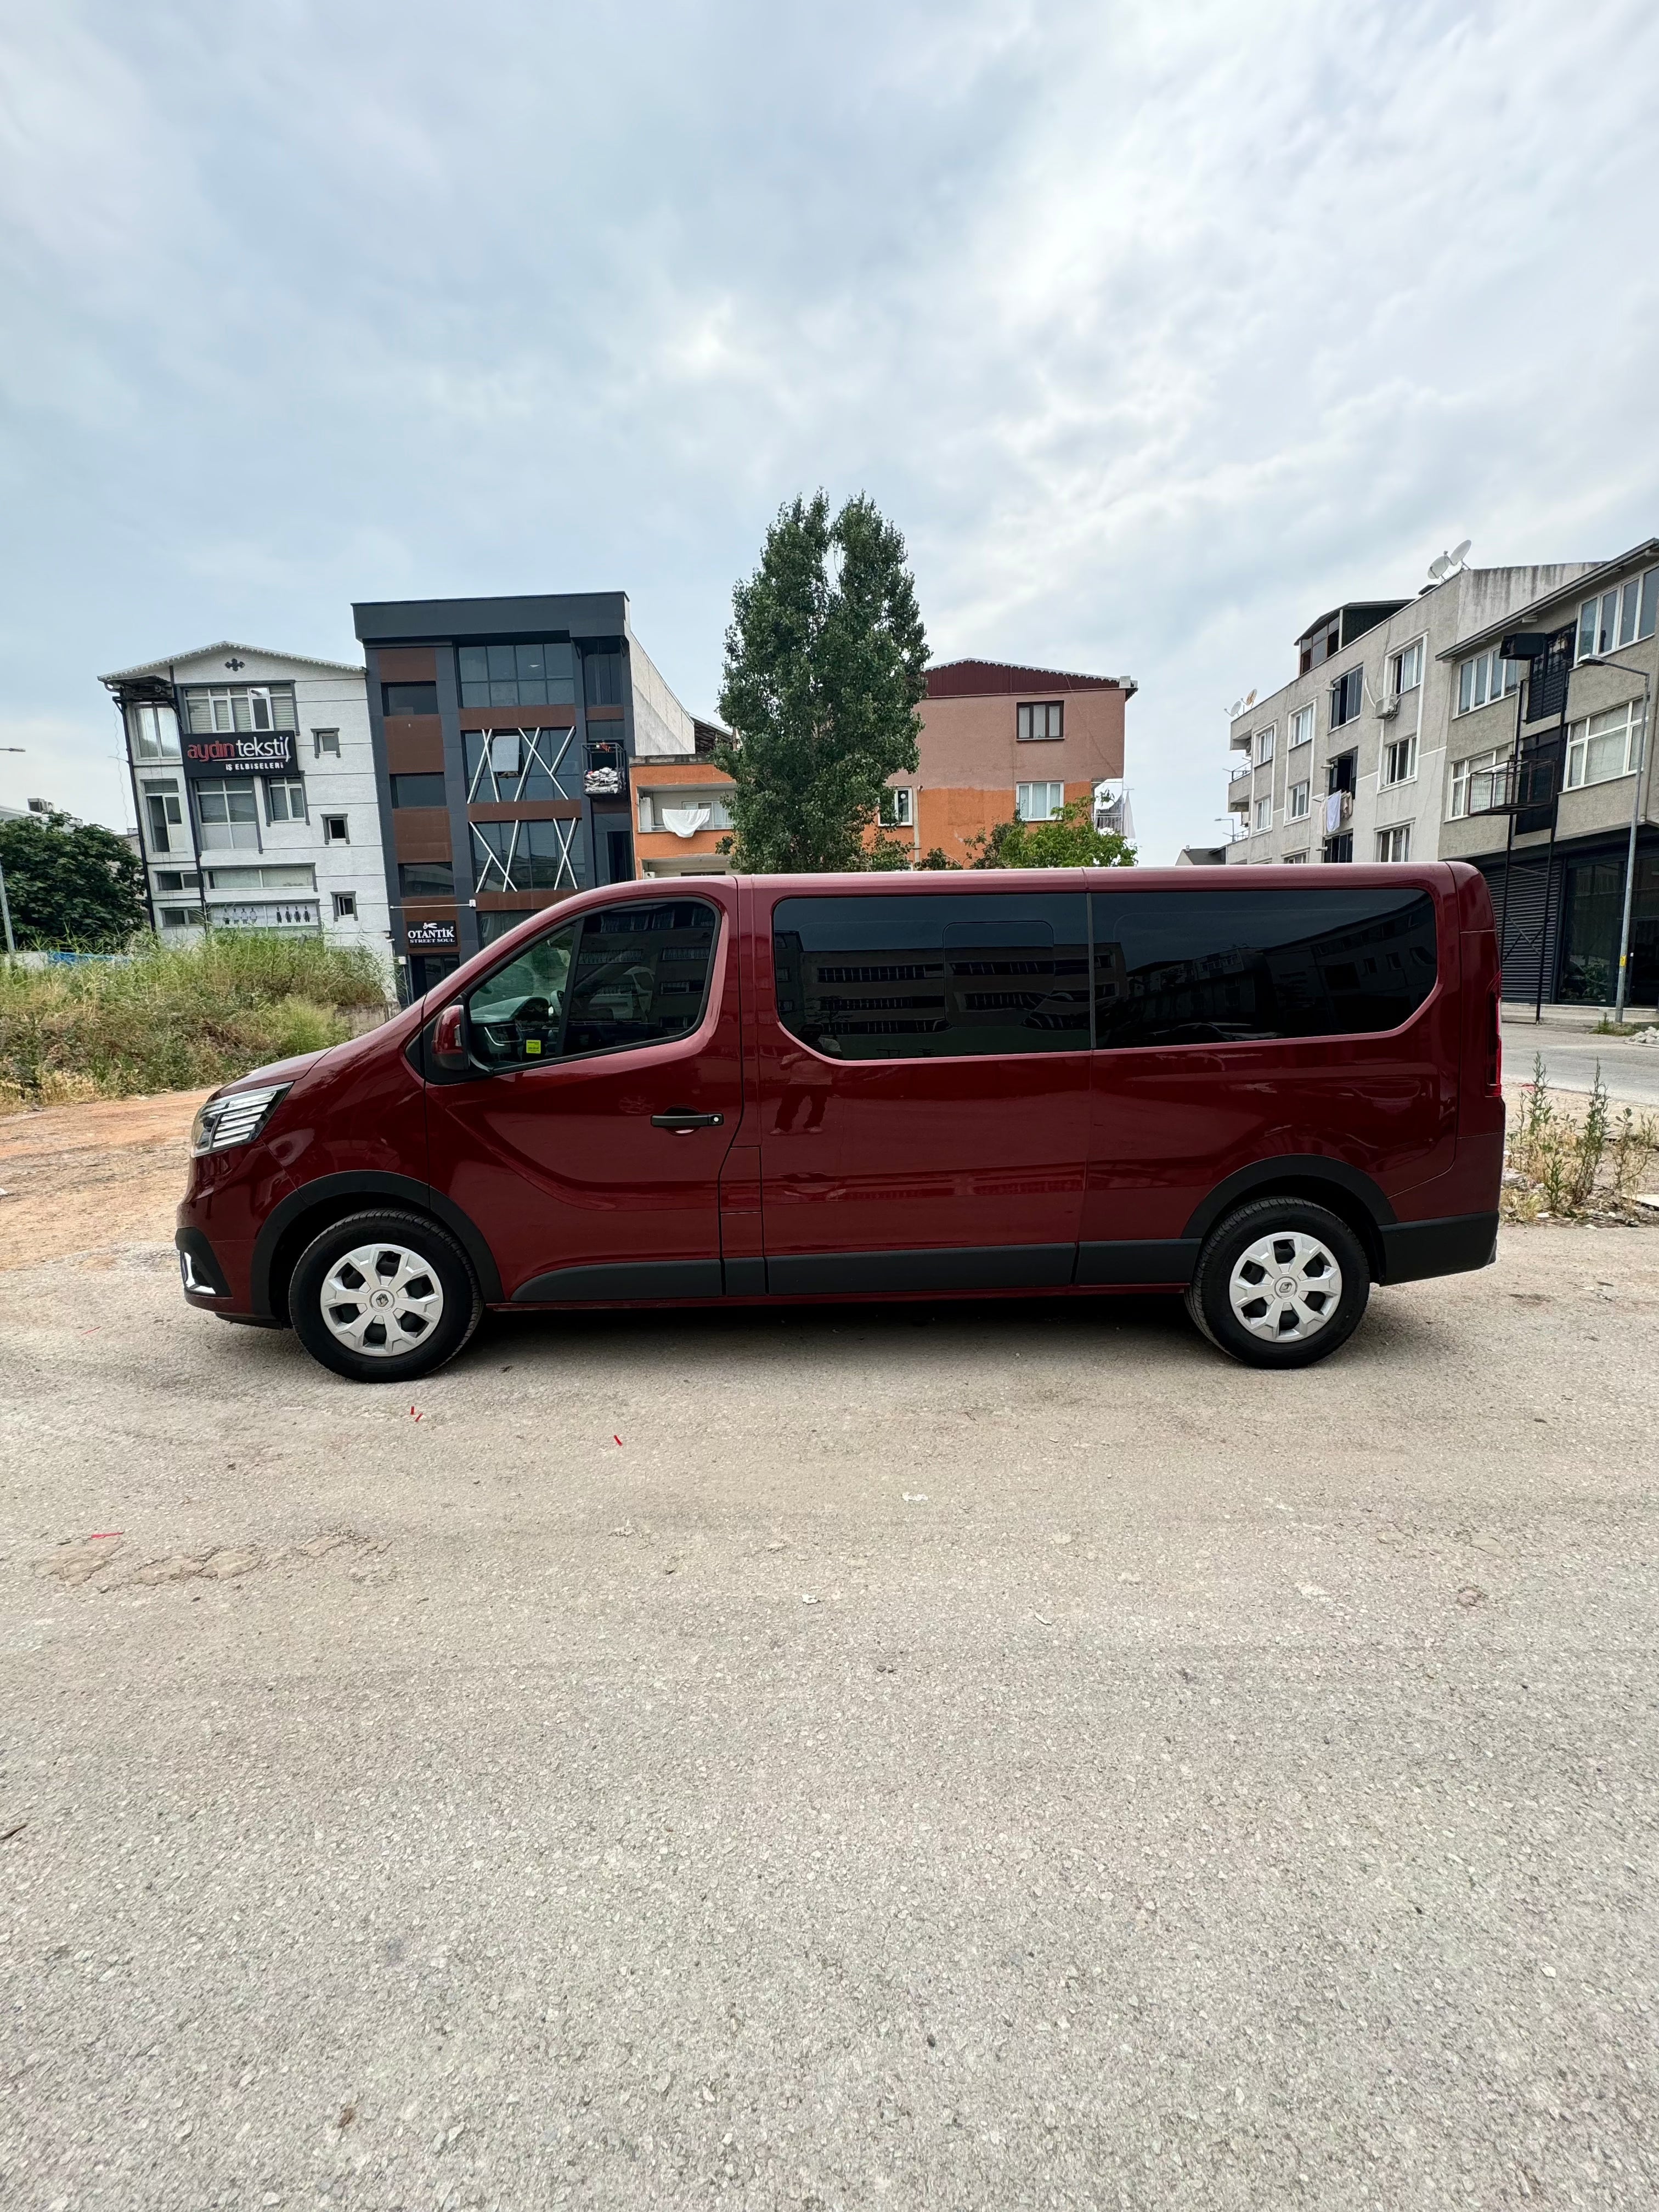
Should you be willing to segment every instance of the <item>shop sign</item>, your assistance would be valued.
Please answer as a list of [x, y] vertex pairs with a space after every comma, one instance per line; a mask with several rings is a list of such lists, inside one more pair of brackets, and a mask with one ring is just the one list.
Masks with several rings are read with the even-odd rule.
[[457, 942], [456, 922], [452, 920], [424, 920], [408, 923], [404, 931], [407, 948], [411, 951], [454, 949]]
[[181, 736], [183, 764], [186, 776], [213, 778], [244, 774], [280, 775], [296, 772], [295, 733], [292, 731], [190, 732]]

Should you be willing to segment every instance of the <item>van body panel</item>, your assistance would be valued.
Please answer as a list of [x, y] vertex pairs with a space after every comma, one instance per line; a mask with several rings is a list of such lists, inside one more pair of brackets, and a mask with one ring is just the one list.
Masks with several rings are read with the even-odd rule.
[[[720, 1172], [742, 1120], [742, 1032], [734, 888], [724, 880], [672, 896], [711, 904], [721, 917], [702, 1019], [693, 1033], [666, 1042], [431, 1085], [428, 1098], [431, 1185], [485, 1231], [509, 1303], [605, 1302], [721, 1295]], [[560, 923], [618, 903], [615, 886], [557, 908]], [[716, 1119], [684, 1131], [660, 1127], [653, 1117], [681, 1112]]]

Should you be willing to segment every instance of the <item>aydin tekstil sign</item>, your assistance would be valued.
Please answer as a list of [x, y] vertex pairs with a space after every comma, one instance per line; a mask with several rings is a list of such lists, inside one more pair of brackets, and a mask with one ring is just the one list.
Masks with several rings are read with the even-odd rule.
[[241, 774], [279, 774], [296, 769], [295, 732], [290, 730], [185, 734], [182, 738], [183, 763], [186, 775], [201, 778]]

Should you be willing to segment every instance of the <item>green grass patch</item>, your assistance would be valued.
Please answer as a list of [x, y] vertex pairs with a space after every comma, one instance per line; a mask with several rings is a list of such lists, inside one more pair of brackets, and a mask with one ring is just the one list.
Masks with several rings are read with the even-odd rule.
[[383, 1006], [386, 989], [380, 966], [368, 949], [331, 948], [319, 940], [248, 933], [224, 933], [178, 949], [153, 944], [127, 959], [37, 969], [0, 960], [0, 1112], [45, 1103], [197, 1088], [228, 1080], [266, 1062], [342, 1041], [354, 1032], [354, 1012]]

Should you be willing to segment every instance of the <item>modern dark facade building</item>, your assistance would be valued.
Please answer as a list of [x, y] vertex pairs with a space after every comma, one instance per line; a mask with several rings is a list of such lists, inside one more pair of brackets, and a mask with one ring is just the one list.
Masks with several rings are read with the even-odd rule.
[[655, 757], [695, 755], [693, 721], [631, 633], [623, 592], [356, 604], [356, 634], [363, 643], [396, 953], [406, 994], [416, 996], [529, 914], [591, 885], [631, 879], [635, 873], [629, 766], [641, 750]]

